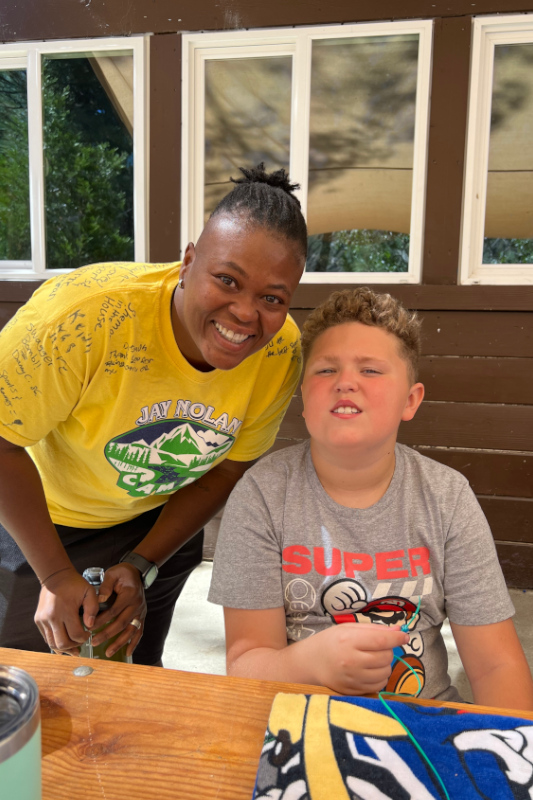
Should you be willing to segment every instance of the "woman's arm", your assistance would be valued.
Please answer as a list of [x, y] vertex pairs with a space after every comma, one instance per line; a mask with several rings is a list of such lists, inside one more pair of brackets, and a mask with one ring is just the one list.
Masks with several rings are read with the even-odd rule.
[[0, 437], [0, 520], [18, 545], [43, 586], [41, 597], [49, 612], [45, 614], [38, 610], [35, 621], [49, 646], [54, 649], [73, 649], [88, 637], [80, 621], [78, 610], [83, 605], [85, 624], [90, 628], [98, 611], [98, 603], [94, 591], [73, 566], [61, 542], [48, 511], [41, 479], [33, 461], [24, 449]]
[[498, 623], [476, 626], [467, 626], [450, 623], [461, 659], [472, 688], [475, 704], [523, 710], [533, 710], [533, 683], [530, 670], [512, 620], [512, 618]]
[[135, 550], [148, 560], [161, 565], [204, 526], [223, 507], [233, 488], [245, 472], [254, 462], [242, 462], [226, 459], [193, 483], [171, 495], [152, 529]]
[[[18, 545], [43, 586], [35, 618], [36, 623], [49, 647], [53, 649], [74, 651], [88, 637], [79, 619], [79, 607], [84, 606], [84, 624], [90, 629], [99, 610], [95, 592], [72, 565], [49, 514], [42, 484], [37, 468], [25, 449], [0, 438], [0, 520]], [[222, 507], [235, 484], [252, 462], [226, 462], [216, 467], [194, 484], [172, 495], [154, 527], [136, 550], [150, 560], [161, 564], [198, 531]], [[129, 624], [134, 617], [144, 619], [146, 612], [144, 593], [138, 570], [129, 564], [118, 564], [108, 570], [101, 591], [103, 597], [116, 591], [117, 599], [107, 615], [116, 619], [106, 630], [106, 639], [123, 630], [123, 634], [113, 645], [109, 655], [126, 643], [130, 643], [129, 652], [133, 651], [141, 636], [140, 630], [133, 633]]]
[[[171, 495], [153, 527], [147, 535], [135, 548], [135, 552], [160, 566], [201, 529], [222, 508], [235, 485], [244, 473], [254, 462], [241, 462], [225, 460], [193, 483]], [[136, 568], [126, 564], [118, 564], [107, 570], [99, 594], [107, 598], [114, 590], [117, 594], [117, 599], [112, 608], [102, 614], [98, 622], [102, 624], [114, 618], [114, 620], [101, 635], [107, 639], [122, 631], [121, 635], [116, 639], [106, 652], [110, 656], [131, 640], [131, 630], [128, 626], [134, 616], [144, 619], [145, 614], [141, 615], [132, 612], [133, 605], [128, 605], [128, 595], [121, 591], [124, 567], [132, 571], [141, 590], [140, 574]], [[94, 638], [95, 645], [100, 643], [100, 634]]]

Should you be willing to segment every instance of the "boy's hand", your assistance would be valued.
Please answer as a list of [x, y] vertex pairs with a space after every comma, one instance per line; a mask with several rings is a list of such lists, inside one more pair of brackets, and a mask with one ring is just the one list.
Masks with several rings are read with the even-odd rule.
[[407, 644], [410, 636], [398, 628], [391, 628], [376, 624], [345, 623], [333, 626], [310, 638], [308, 642], [313, 644], [316, 654], [316, 671], [319, 683], [343, 694], [366, 694], [382, 690], [391, 674], [393, 657], [393, 648]]

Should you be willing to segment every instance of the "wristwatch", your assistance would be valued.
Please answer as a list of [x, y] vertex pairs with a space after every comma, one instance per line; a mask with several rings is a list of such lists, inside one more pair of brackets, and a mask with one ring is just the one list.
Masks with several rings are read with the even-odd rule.
[[141, 574], [142, 582], [145, 590], [151, 586], [155, 580], [158, 574], [158, 568], [156, 563], [149, 561], [139, 554], [133, 551], [129, 551], [120, 558], [119, 563], [127, 563], [131, 564], [137, 568]]

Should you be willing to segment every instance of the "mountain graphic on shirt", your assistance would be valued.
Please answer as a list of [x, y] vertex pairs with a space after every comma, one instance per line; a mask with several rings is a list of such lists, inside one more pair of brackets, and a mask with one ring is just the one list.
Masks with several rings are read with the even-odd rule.
[[203, 424], [189, 421], [163, 420], [144, 427], [141, 432], [138, 428], [120, 435], [109, 441], [105, 448], [105, 454], [108, 461], [119, 473], [117, 485], [133, 496], [146, 496], [150, 494], [165, 494], [174, 492], [178, 488], [199, 478], [230, 450], [235, 440], [233, 436], [209, 428]]

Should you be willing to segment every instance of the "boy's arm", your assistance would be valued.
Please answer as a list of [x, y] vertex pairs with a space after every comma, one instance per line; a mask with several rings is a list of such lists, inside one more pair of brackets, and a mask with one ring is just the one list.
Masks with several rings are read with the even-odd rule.
[[471, 626], [459, 625], [450, 622], [459, 653], [472, 688], [475, 704], [522, 710], [533, 710], [533, 683], [530, 670], [511, 618], [504, 621], [487, 625]]
[[287, 646], [285, 611], [283, 607], [259, 610], [224, 608], [226, 635], [227, 669], [228, 675], [267, 680], [323, 685], [343, 694], [364, 694], [380, 691], [390, 675], [394, 647], [406, 644], [409, 638], [406, 633], [381, 626], [350, 623], [334, 626]]

